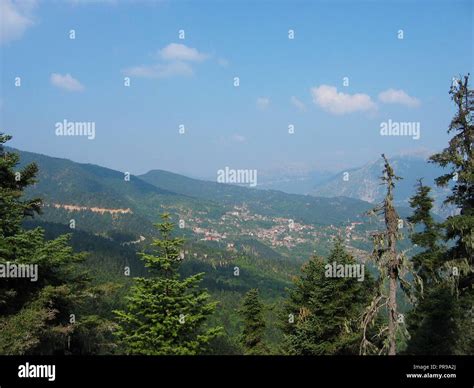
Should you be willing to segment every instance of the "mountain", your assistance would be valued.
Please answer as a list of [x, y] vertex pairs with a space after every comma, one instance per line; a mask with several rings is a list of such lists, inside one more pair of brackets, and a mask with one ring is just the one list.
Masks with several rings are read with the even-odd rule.
[[315, 225], [331, 225], [336, 224], [341, 225], [350, 220], [360, 220], [365, 212], [370, 208], [369, 204], [363, 201], [351, 198], [340, 197], [328, 198], [322, 198], [306, 195], [290, 194], [274, 190], [263, 190], [195, 179], [161, 170], [153, 170], [138, 177], [160, 189], [170, 191], [184, 195], [216, 202], [228, 208], [238, 205], [245, 205], [251, 212], [272, 217], [284, 217]]
[[132, 232], [136, 235], [155, 233], [152, 224], [159, 218], [159, 214], [165, 211], [179, 213], [185, 209], [191, 209], [202, 212], [221, 211], [216, 206], [210, 203], [158, 188], [132, 175], [129, 180], [125, 179], [125, 173], [95, 165], [78, 163], [65, 159], [12, 149], [7, 147], [6, 150], [20, 153], [20, 166], [33, 162], [39, 166], [38, 182], [27, 190], [26, 194], [31, 197], [39, 197], [43, 199], [44, 206], [42, 219], [52, 222], [68, 224], [73, 218], [77, 228], [103, 234], [115, 230], [120, 230]]
[[329, 179], [333, 177], [334, 173], [326, 171], [309, 170], [305, 169], [300, 170], [296, 168], [288, 168], [286, 169], [282, 169], [267, 171], [259, 171], [258, 178], [258, 189], [265, 189], [282, 191], [286, 193], [308, 195], [316, 186], [325, 182]]
[[[371, 203], [376, 203], [381, 201], [385, 194], [385, 189], [380, 183], [381, 172], [383, 169], [383, 160], [382, 158], [358, 168], [342, 171], [325, 182], [318, 185], [311, 191], [311, 195], [327, 197], [341, 196], [341, 195], [362, 200]], [[443, 170], [437, 166], [420, 157], [410, 156], [398, 156], [389, 159], [397, 175], [403, 178], [397, 182], [394, 194], [395, 204], [399, 206], [409, 206], [409, 199], [415, 192], [418, 178], [423, 178], [423, 184], [428, 185], [432, 187], [432, 195], [435, 200], [434, 212], [441, 216], [446, 216], [450, 213], [451, 209], [444, 206], [442, 203], [449, 189], [436, 187], [434, 179], [443, 174]]]
[[145, 247], [156, 233], [153, 224], [158, 221], [160, 213], [169, 212], [177, 224], [180, 219], [183, 226], [176, 230], [192, 244], [202, 243], [219, 251], [242, 253], [255, 257], [280, 261], [303, 262], [314, 252], [322, 254], [328, 251], [334, 237], [346, 234], [349, 226], [355, 249], [370, 249], [368, 231], [377, 225], [367, 221], [366, 213], [372, 206], [368, 203], [355, 198], [341, 197], [326, 198], [306, 195], [289, 194], [274, 190], [263, 190], [195, 179], [161, 170], [153, 170], [143, 175], [126, 177], [122, 172], [95, 165], [78, 163], [65, 159], [51, 157], [34, 153], [9, 149], [20, 154], [21, 164], [36, 162], [39, 167], [38, 182], [25, 193], [30, 197], [41, 197], [44, 203], [43, 214], [37, 219], [44, 223], [61, 224], [124, 244], [131, 244], [138, 248]]

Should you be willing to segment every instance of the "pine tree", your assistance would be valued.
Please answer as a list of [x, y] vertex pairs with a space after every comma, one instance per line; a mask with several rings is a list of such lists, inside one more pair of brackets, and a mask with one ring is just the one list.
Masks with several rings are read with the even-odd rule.
[[[402, 290], [410, 296], [411, 292], [411, 284], [401, 276], [409, 269], [409, 263], [401, 252], [397, 252], [397, 243], [402, 237], [399, 231], [400, 219], [393, 203], [393, 194], [396, 181], [403, 178], [396, 176], [386, 156], [382, 154], [384, 161], [383, 175], [381, 179], [387, 190], [383, 203], [372, 210], [371, 214], [383, 214], [385, 226], [384, 230], [373, 234], [374, 244], [373, 256], [380, 275], [377, 281], [377, 287], [374, 288], [375, 294], [364, 315], [362, 324], [363, 338], [361, 345], [361, 353], [365, 354], [371, 352], [386, 353], [394, 356], [397, 352], [397, 335], [399, 327], [399, 315], [397, 309], [397, 292], [400, 284]], [[386, 308], [388, 313], [388, 325], [380, 331], [376, 338], [381, 339], [383, 333], [387, 333], [381, 349], [374, 345], [372, 341], [368, 339], [367, 332], [370, 326], [378, 318], [381, 308]], [[388, 288], [385, 282], [388, 281]]]
[[[79, 316], [80, 306], [87, 303], [89, 277], [77, 266], [84, 260], [84, 255], [74, 253], [68, 242], [70, 236], [64, 235], [49, 241], [45, 241], [43, 229], [24, 230], [22, 224], [25, 219], [40, 212], [41, 199], [24, 200], [24, 190], [30, 185], [35, 183], [38, 167], [32, 163], [16, 171], [20, 156], [14, 152], [7, 152], [3, 146], [11, 137], [0, 133], [0, 265], [37, 265], [38, 272], [36, 282], [27, 278], [5, 277], [0, 278], [0, 354], [46, 354], [69, 353], [68, 342], [76, 335], [77, 325], [85, 317]], [[71, 320], [71, 314], [77, 315], [77, 321]]]
[[416, 194], [410, 200], [410, 205], [413, 210], [413, 214], [406, 219], [415, 226], [419, 226], [421, 230], [412, 234], [411, 239], [412, 243], [422, 249], [423, 251], [413, 256], [412, 260], [415, 271], [420, 278], [422, 282], [418, 288], [420, 294], [423, 290], [419, 287], [426, 287], [432, 284], [440, 281], [440, 276], [439, 269], [442, 263], [443, 247], [439, 244], [443, 236], [441, 230], [441, 226], [436, 223], [433, 218], [431, 212], [434, 200], [429, 196], [431, 189], [429, 186], [424, 186], [421, 179], [418, 182], [418, 186]]
[[242, 305], [239, 311], [244, 320], [244, 326], [241, 338], [241, 342], [245, 350], [246, 354], [264, 354], [268, 353], [268, 348], [266, 347], [264, 338], [266, 325], [263, 313], [264, 311], [264, 307], [259, 298], [259, 293], [258, 289], [252, 289], [246, 293], [243, 299]]
[[453, 354], [454, 339], [459, 335], [455, 322], [452, 318], [459, 315], [459, 309], [453, 298], [450, 288], [444, 281], [444, 274], [442, 270], [444, 248], [439, 244], [443, 237], [440, 226], [433, 219], [431, 212], [434, 200], [430, 197], [430, 187], [424, 185], [420, 178], [416, 193], [409, 201], [414, 213], [407, 220], [420, 230], [411, 234], [411, 242], [423, 250], [412, 257], [416, 284], [416, 304], [407, 317], [407, 327], [410, 334], [410, 339], [406, 350], [407, 354]]
[[474, 126], [473, 122], [474, 102], [474, 91], [469, 88], [469, 74], [453, 83], [449, 93], [456, 106], [457, 110], [450, 124], [448, 131], [452, 136], [447, 147], [441, 152], [431, 156], [430, 161], [450, 170], [436, 179], [436, 184], [441, 187], [446, 187], [451, 182], [451, 194], [445, 199], [445, 204], [454, 205], [459, 212], [449, 217], [442, 225], [446, 231], [444, 240], [451, 245], [443, 256], [444, 265], [442, 269], [449, 274], [447, 278], [451, 283], [458, 308], [458, 315], [452, 317], [456, 322], [459, 333], [463, 333], [460, 337], [451, 339], [456, 343], [453, 352], [463, 354], [471, 354], [474, 350], [474, 333], [472, 329], [472, 314], [474, 303], [474, 156]]
[[[36, 164], [32, 163], [26, 166], [21, 170], [15, 171], [16, 166], [19, 164], [19, 155], [12, 152], [6, 152], [3, 145], [13, 137], [0, 133], [0, 235], [6, 238], [12, 236], [21, 231], [21, 222], [25, 217], [32, 216], [39, 213], [43, 202], [38, 198], [27, 200], [22, 200], [23, 190], [36, 182], [36, 176], [38, 172], [38, 168]], [[2, 250], [2, 245], [0, 245], [0, 253]], [[6, 244], [6, 241], [0, 241], [2, 243]]]
[[345, 265], [353, 265], [358, 263], [354, 259], [345, 249], [341, 240], [337, 240], [327, 260], [314, 256], [302, 267], [302, 275], [294, 280], [294, 288], [290, 290], [289, 297], [284, 307], [283, 328], [285, 339], [284, 347], [287, 353], [295, 355], [321, 355], [358, 354], [361, 337], [359, 328], [361, 315], [368, 301], [373, 282], [367, 271], [363, 268], [365, 280], [361, 281], [353, 277], [327, 277], [327, 265], [334, 263]]
[[135, 283], [128, 298], [127, 311], [116, 311], [119, 327], [116, 334], [125, 348], [128, 354], [157, 355], [192, 355], [201, 353], [212, 338], [219, 334], [221, 328], [207, 328], [203, 327], [207, 318], [216, 309], [216, 303], [209, 301], [210, 295], [205, 291], [198, 288], [203, 276], [201, 273], [182, 279], [178, 271], [181, 261], [181, 255], [184, 239], [180, 237], [171, 237], [174, 227], [169, 214], [162, 214], [162, 223], [156, 225], [161, 234], [161, 239], [155, 239], [152, 244], [155, 249], [154, 254], [141, 253], [140, 256], [149, 272], [149, 277], [134, 279]]
[[443, 225], [446, 229], [446, 239], [454, 242], [453, 247], [447, 252], [446, 259], [453, 266], [457, 265], [462, 271], [458, 286], [461, 292], [470, 290], [474, 281], [473, 261], [474, 257], [474, 126], [471, 113], [474, 109], [474, 92], [469, 89], [469, 75], [451, 85], [450, 94], [457, 107], [457, 111], [449, 126], [448, 133], [454, 133], [447, 147], [441, 152], [431, 156], [430, 161], [451, 170], [436, 179], [436, 184], [441, 187], [446, 187], [451, 181], [453, 184], [450, 195], [446, 198], [445, 203], [453, 205], [459, 210], [459, 214], [450, 216]]

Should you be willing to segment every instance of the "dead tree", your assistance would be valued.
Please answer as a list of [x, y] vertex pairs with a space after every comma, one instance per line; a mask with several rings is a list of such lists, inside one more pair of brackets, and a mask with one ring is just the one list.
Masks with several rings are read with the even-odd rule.
[[[407, 265], [404, 254], [397, 251], [397, 242], [401, 237], [399, 230], [403, 225], [403, 221], [399, 219], [393, 203], [393, 193], [395, 186], [395, 182], [401, 178], [395, 175], [394, 170], [383, 153], [384, 168], [381, 180], [386, 189], [386, 194], [382, 203], [369, 212], [372, 215], [383, 215], [385, 228], [381, 231], [372, 234], [374, 244], [373, 257], [380, 274], [372, 301], [366, 310], [362, 318], [362, 326], [363, 336], [360, 348], [360, 354], [373, 353], [395, 355], [397, 351], [396, 346], [396, 338], [399, 322], [397, 308], [397, 293], [399, 282], [402, 289], [407, 292], [410, 286], [401, 276], [402, 267]], [[388, 325], [382, 325], [369, 340], [368, 335], [369, 327], [375, 322], [380, 310], [384, 306], [388, 312]], [[384, 344], [380, 347], [374, 345], [375, 340]]]

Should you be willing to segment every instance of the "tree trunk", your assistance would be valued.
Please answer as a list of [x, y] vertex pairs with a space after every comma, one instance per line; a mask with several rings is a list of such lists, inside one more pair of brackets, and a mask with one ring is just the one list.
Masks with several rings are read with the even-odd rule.
[[397, 308], [396, 294], [397, 288], [397, 272], [392, 268], [390, 273], [389, 296], [388, 306], [389, 310], [389, 321], [388, 325], [389, 335], [389, 348], [388, 355], [396, 355], [396, 344]]

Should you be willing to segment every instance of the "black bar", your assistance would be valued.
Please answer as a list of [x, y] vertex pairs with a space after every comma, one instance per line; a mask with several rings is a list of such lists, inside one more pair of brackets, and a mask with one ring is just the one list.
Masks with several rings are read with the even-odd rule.
[[[181, 357], [105, 356], [30, 356], [12, 357], [0, 356], [0, 388], [35, 386], [67, 387], [79, 385], [86, 387], [101, 387], [124, 386], [139, 387], [183, 386], [226, 386], [239, 384], [243, 387], [253, 386], [252, 382], [260, 381], [262, 388], [275, 384], [285, 384], [289, 387], [366, 387], [371, 386], [383, 388], [393, 386], [397, 387], [414, 386], [435, 387], [439, 386], [460, 387], [474, 387], [474, 356], [400, 356], [384, 357], [368, 356], [363, 357], [353, 356], [344, 357], [336, 356], [306, 357], [260, 356], [197, 356]], [[55, 365], [55, 381], [48, 381], [48, 377], [19, 377], [19, 367], [26, 364], [33, 365]], [[426, 377], [409, 378], [406, 374], [419, 374]], [[429, 377], [427, 373], [444, 375], [440, 377]]]

